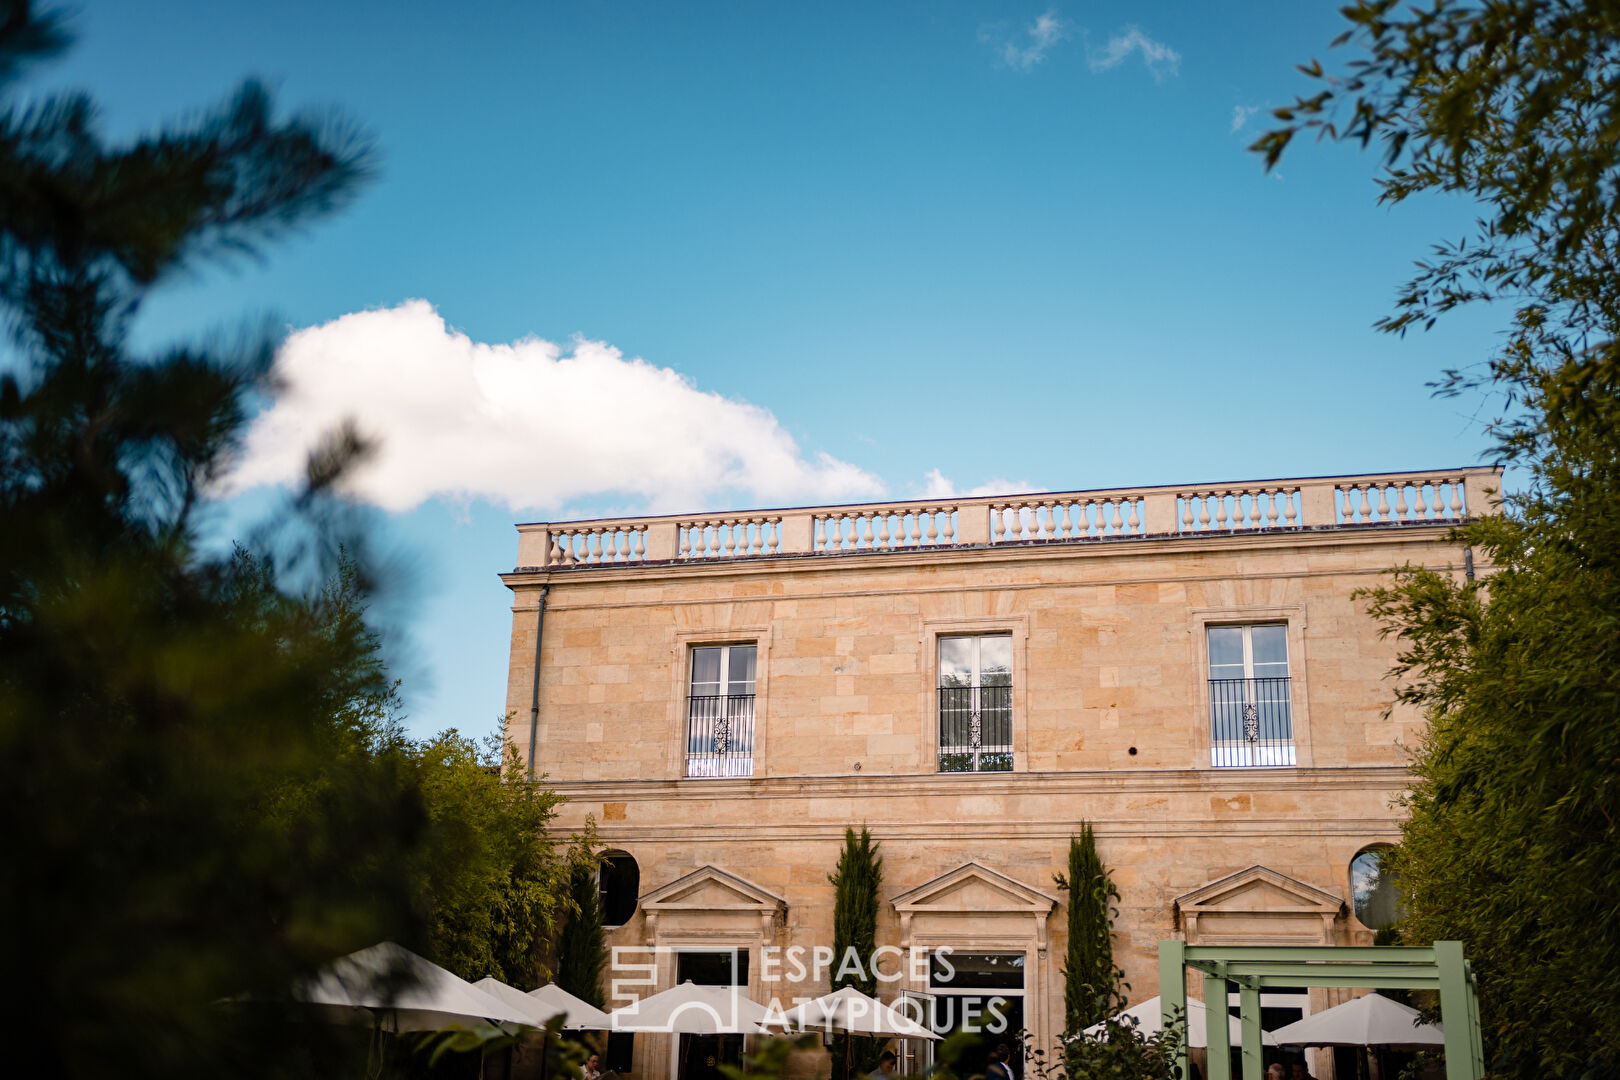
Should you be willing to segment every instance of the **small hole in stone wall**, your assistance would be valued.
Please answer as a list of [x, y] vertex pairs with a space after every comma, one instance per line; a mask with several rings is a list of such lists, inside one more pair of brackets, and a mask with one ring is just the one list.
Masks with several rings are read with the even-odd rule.
[[1139, 753], [1136, 747], [1133, 746], [1129, 748], [1128, 753], [1131, 756], [1135, 756]]
[[862, 766], [860, 762], [855, 762], [853, 766], [853, 771], [857, 772], [861, 771]]

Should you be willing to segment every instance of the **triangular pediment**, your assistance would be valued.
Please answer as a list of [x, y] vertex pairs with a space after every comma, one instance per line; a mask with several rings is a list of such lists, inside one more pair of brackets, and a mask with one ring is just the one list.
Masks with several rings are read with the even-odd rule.
[[787, 906], [785, 900], [742, 878], [712, 866], [704, 866], [642, 896], [638, 904], [645, 911], [656, 913], [664, 911], [738, 911], [785, 912]]
[[894, 898], [892, 904], [899, 913], [1024, 912], [1043, 914], [1050, 912], [1056, 903], [1055, 899], [1021, 882], [970, 862]]
[[1309, 914], [1335, 915], [1343, 910], [1344, 902], [1337, 896], [1263, 866], [1257, 865], [1214, 881], [1175, 899], [1174, 908], [1178, 914], [1240, 913]]

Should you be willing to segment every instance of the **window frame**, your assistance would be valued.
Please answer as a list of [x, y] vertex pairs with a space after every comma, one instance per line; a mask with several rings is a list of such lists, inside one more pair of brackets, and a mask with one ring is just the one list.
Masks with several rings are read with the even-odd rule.
[[[1222, 773], [1247, 771], [1253, 768], [1314, 768], [1307, 680], [1308, 662], [1305, 633], [1307, 625], [1305, 607], [1297, 605], [1260, 605], [1192, 609], [1189, 624], [1195, 667], [1197, 735], [1192, 741], [1194, 758], [1189, 764], [1192, 769]], [[1290, 688], [1290, 710], [1295, 756], [1294, 765], [1258, 766], [1215, 766], [1211, 754], [1215, 748], [1211, 722], [1209, 629], [1224, 626], [1251, 626], [1260, 624], [1282, 624], [1286, 627]]]
[[[925, 662], [922, 666], [927, 683], [922, 692], [922, 714], [919, 729], [918, 771], [944, 776], [1001, 776], [1026, 770], [1029, 751], [1026, 703], [1028, 691], [1028, 617], [1021, 616], [1008, 618], [963, 618], [923, 620], [919, 643]], [[944, 772], [939, 768], [940, 746], [940, 638], [968, 636], [1010, 635], [1012, 642], [1011, 769], [994, 771]]]
[[[771, 634], [768, 624], [717, 629], [676, 631], [673, 637], [670, 660], [670, 697], [667, 746], [668, 774], [676, 780], [709, 783], [748, 780], [766, 775], [768, 736], [768, 713], [769, 661]], [[694, 648], [748, 645], [755, 646], [754, 732], [751, 773], [745, 776], [693, 776], [688, 774], [689, 704]]]
[[[1397, 844], [1387, 841], [1379, 840], [1366, 843], [1357, 848], [1345, 862], [1346, 902], [1351, 917], [1356, 925], [1369, 935], [1375, 935], [1384, 928], [1372, 926], [1362, 920], [1357, 904], [1357, 897], [1355, 863], [1363, 856], [1383, 853], [1394, 850]], [[1396, 874], [1396, 911], [1392, 922], [1398, 922], [1400, 918], [1398, 884], [1399, 878]]]
[[[597, 877], [598, 893], [604, 931], [610, 931], [629, 924], [640, 912], [639, 902], [641, 869], [639, 863], [629, 851], [615, 846], [602, 852], [602, 863], [598, 864]], [[604, 872], [607, 862], [619, 858], [627, 859], [634, 865], [637, 883], [635, 896], [631, 897], [630, 914], [628, 918], [622, 922], [610, 922], [608, 918], [608, 900], [607, 883], [604, 879]]]

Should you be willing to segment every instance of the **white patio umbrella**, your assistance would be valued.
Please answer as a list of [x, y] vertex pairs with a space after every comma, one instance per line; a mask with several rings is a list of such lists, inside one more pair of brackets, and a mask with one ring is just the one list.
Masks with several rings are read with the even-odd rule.
[[608, 1026], [607, 1015], [557, 987], [551, 985], [526, 993], [492, 977], [485, 977], [472, 984], [476, 988], [531, 1016], [533, 1026], [542, 1027], [561, 1014], [564, 1030], [603, 1030]]
[[294, 989], [294, 999], [324, 1008], [338, 1020], [369, 1025], [380, 1020], [389, 1031], [434, 1030], [486, 1021], [534, 1025], [531, 1010], [521, 1010], [473, 986], [450, 972], [392, 942], [384, 942], [337, 959], [307, 983]]
[[1422, 1023], [1418, 1011], [1375, 993], [1371, 993], [1278, 1029], [1271, 1034], [1280, 1045], [1379, 1047], [1401, 1050], [1419, 1050], [1444, 1047], [1444, 1033], [1439, 1025]]
[[708, 986], [685, 982], [675, 987], [608, 1013], [609, 1031], [635, 1031], [692, 1034], [764, 1034], [761, 1024], [769, 1015], [767, 1008], [747, 997], [741, 987]]
[[[1116, 1020], [1128, 1017], [1135, 1021], [1136, 1030], [1146, 1036], [1157, 1035], [1162, 1026], [1162, 1009], [1160, 997], [1155, 996], [1116, 1014]], [[1187, 1046], [1194, 1048], [1208, 1048], [1207, 1016], [1209, 1011], [1201, 1000], [1189, 998], [1187, 1002]], [[1243, 1041], [1241, 1023], [1238, 1018], [1228, 1015], [1229, 1047], [1239, 1047]], [[1102, 1033], [1104, 1025], [1099, 1023], [1083, 1030], [1082, 1034], [1094, 1036]], [[1272, 1033], [1262, 1032], [1262, 1045], [1279, 1045]]]
[[526, 996], [539, 1004], [542, 1015], [552, 1017], [560, 1014], [564, 1015], [563, 1026], [565, 1030], [607, 1030], [612, 1026], [608, 1013], [591, 1005], [553, 984], [549, 984], [528, 992]]
[[890, 1006], [851, 987], [845, 987], [786, 1011], [779, 1020], [793, 1031], [821, 1031], [938, 1040], [940, 1036]]
[[[845, 987], [784, 1012], [780, 1020], [793, 1031], [818, 1031], [879, 1036], [890, 1036], [939, 1040], [938, 1035], [890, 1007], [852, 987]], [[851, 1048], [849, 1040], [844, 1041], [844, 1074], [848, 1076]]]

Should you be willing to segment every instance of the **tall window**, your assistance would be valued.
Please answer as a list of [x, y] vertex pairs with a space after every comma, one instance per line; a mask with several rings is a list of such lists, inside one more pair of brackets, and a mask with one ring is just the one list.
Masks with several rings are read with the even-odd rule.
[[1270, 767], [1295, 765], [1291, 711], [1287, 627], [1283, 622], [1236, 626], [1212, 626], [1207, 629], [1211, 715], [1211, 764], [1215, 767]]
[[745, 777], [753, 775], [756, 657], [754, 644], [695, 647], [691, 653], [691, 674], [688, 707], [687, 777]]
[[943, 772], [986, 771], [1010, 771], [1013, 766], [1012, 725], [1012, 638], [1008, 634], [939, 638], [939, 769]]

